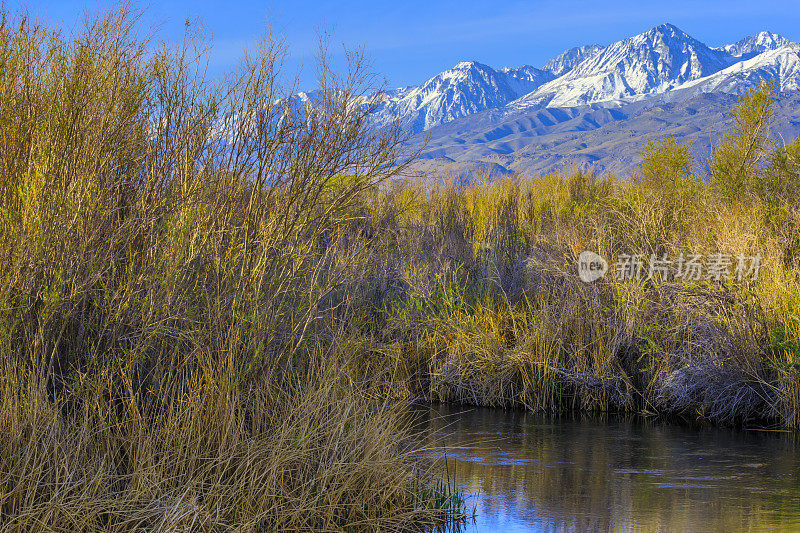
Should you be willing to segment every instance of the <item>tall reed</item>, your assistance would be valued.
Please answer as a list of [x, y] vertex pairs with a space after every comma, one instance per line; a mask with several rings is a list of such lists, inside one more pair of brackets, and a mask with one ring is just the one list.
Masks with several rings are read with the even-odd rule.
[[285, 48], [270, 34], [222, 82], [207, 78], [204, 37], [189, 25], [184, 42], [176, 48], [142, 40], [138, 18], [125, 5], [92, 21], [81, 33], [65, 36], [40, 25], [24, 14], [3, 14], [0, 24], [0, 331], [0, 517], [7, 530], [287, 530], [390, 529], [426, 524], [442, 517], [439, 492], [419, 489], [428, 480], [408, 454], [407, 429], [396, 401], [369, 397], [364, 385], [339, 372], [353, 357], [341, 348], [342, 335], [356, 305], [348, 290], [356, 285], [372, 239], [359, 227], [365, 194], [403, 169], [406, 160], [397, 128], [369, 129], [367, 118], [377, 103], [363, 56], [349, 53], [347, 73], [334, 72], [324, 49], [319, 64], [319, 87], [311, 106], [296, 98], [294, 88], [279, 85]]

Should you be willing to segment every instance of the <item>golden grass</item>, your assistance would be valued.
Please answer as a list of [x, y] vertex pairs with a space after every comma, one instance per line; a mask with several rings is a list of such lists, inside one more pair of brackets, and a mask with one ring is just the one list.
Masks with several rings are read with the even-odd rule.
[[[644, 148], [642, 169], [629, 182], [585, 172], [536, 178], [512, 177], [461, 189], [412, 181], [383, 192], [387, 198], [416, 198], [392, 219], [387, 255], [375, 277], [394, 280], [400, 287], [383, 305], [388, 327], [384, 339], [405, 339], [407, 357], [424, 385], [419, 394], [428, 399], [487, 405], [516, 405], [545, 410], [575, 409], [643, 411], [703, 418], [722, 423], [770, 423], [797, 426], [798, 350], [797, 325], [799, 206], [793, 187], [800, 181], [800, 163], [794, 146], [775, 143], [769, 136], [771, 88], [766, 85], [747, 94], [733, 112], [738, 124], [709, 163], [714, 173], [708, 181], [696, 173], [690, 149], [670, 138], [652, 142]], [[762, 267], [758, 279], [684, 282], [663, 279], [615, 280], [613, 258], [626, 252], [675, 259], [681, 254], [761, 255]], [[611, 261], [612, 272], [600, 281], [586, 285], [577, 276], [577, 255], [584, 250], [596, 251]], [[736, 199], [726, 194], [731, 186], [742, 190]], [[742, 164], [748, 177], [740, 183]]]
[[269, 38], [222, 83], [203, 79], [202, 41], [190, 31], [183, 46], [146, 55], [147, 43], [138, 38], [136, 20], [124, 7], [90, 23], [78, 36], [62, 37], [20, 16], [4, 14], [0, 26], [0, 215], [0, 488], [0, 517], [6, 530], [245, 530], [388, 530], [429, 525], [459, 510], [412, 460], [401, 404], [340, 370], [354, 365], [343, 347], [345, 325], [358, 310], [350, 289], [362, 282], [356, 271], [367, 259], [371, 239], [355, 223], [363, 217], [363, 195], [404, 167], [397, 129], [368, 130], [365, 119], [372, 107], [350, 105], [369, 82], [361, 56], [351, 54], [349, 75], [341, 79], [329, 70], [323, 54], [318, 105], [304, 110], [277, 81], [283, 52], [280, 43]]

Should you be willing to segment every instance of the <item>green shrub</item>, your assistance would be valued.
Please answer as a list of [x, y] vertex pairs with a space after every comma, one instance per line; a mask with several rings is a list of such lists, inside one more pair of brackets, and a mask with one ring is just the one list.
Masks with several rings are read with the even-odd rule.
[[731, 132], [723, 138], [713, 151], [709, 163], [709, 169], [712, 179], [712, 184], [719, 195], [728, 201], [751, 200], [755, 198], [763, 199], [769, 195], [769, 187], [766, 186], [768, 178], [765, 166], [772, 148], [770, 128], [774, 124], [775, 114], [775, 93], [773, 85], [765, 82], [758, 87], [754, 87], [741, 97], [738, 104], [732, 111], [733, 127]]

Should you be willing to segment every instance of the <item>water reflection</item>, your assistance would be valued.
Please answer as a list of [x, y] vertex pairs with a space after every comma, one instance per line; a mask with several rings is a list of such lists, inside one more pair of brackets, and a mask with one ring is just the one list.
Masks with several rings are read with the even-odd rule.
[[708, 428], [696, 429], [638, 419], [549, 418], [524, 412], [437, 406], [420, 413], [422, 424], [433, 431], [427, 439], [433, 455], [446, 455], [449, 474], [459, 489], [468, 493], [468, 504], [477, 511], [476, 521], [467, 525], [467, 531], [695, 531], [800, 530], [800, 449], [794, 436], [783, 433], [769, 433]]

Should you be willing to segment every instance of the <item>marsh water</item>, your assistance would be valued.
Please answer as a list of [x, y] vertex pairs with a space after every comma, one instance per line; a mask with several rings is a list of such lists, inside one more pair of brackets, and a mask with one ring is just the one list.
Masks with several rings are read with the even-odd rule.
[[476, 515], [466, 523], [464, 530], [499, 533], [522, 531], [712, 531], [728, 532], [760, 530], [800, 531], [800, 443], [793, 433], [684, 426], [634, 417], [624, 418], [569, 417], [555, 418], [517, 411], [495, 409], [434, 406], [419, 413], [422, 425], [432, 430], [428, 444], [431, 456], [446, 457], [446, 470], [452, 485], [465, 494], [468, 509]]

